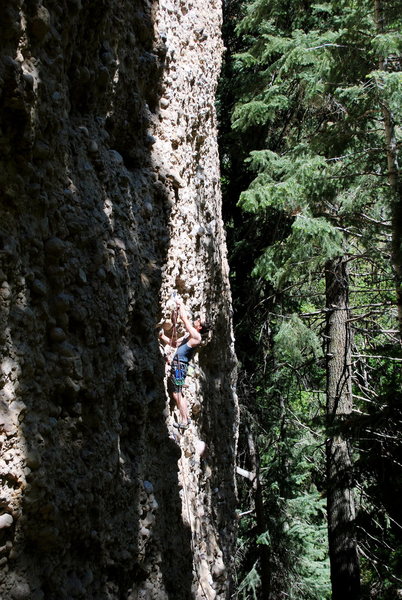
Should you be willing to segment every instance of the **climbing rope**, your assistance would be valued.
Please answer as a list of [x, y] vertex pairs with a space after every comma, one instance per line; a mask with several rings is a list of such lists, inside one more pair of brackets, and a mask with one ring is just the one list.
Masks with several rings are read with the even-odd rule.
[[[183, 386], [186, 373], [183, 368], [178, 357], [177, 356], [173, 365], [174, 381], [175, 385], [179, 388], [178, 391], [179, 395], [181, 392], [181, 386]], [[179, 310], [177, 306], [174, 310], [173, 308], [171, 319], [172, 319], [173, 327], [171, 339], [172, 339], [173, 345], [177, 342], [177, 322]], [[177, 347], [175, 348], [177, 353]]]
[[173, 326], [172, 333], [172, 337], [171, 335], [172, 341], [176, 341], [177, 339], [177, 324], [178, 314], [179, 310], [177, 306], [172, 311], [171, 318]]

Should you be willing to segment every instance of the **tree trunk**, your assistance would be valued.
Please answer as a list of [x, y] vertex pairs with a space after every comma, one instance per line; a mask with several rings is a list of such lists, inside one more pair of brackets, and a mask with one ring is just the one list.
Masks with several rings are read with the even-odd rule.
[[[251, 431], [247, 428], [247, 439], [252, 466], [252, 470], [255, 475], [253, 479], [253, 494], [255, 505], [255, 510], [257, 526], [257, 533], [259, 536], [267, 532], [268, 526], [265, 517], [265, 512], [262, 494], [262, 490], [260, 481], [259, 454], [254, 441]], [[270, 549], [267, 544], [259, 544], [260, 567], [261, 583], [261, 593], [263, 598], [269, 600], [271, 596], [271, 586]]]
[[[380, 103], [383, 116], [386, 147], [388, 181], [390, 186], [391, 192], [392, 230], [392, 247], [391, 254], [395, 278], [400, 342], [402, 343], [402, 188], [400, 174], [397, 137], [395, 130], [395, 122], [393, 114], [388, 105], [385, 97]], [[382, 0], [374, 0], [374, 10], [377, 32], [382, 34], [385, 28], [385, 24], [382, 4]], [[379, 70], [387, 71], [386, 59], [384, 56], [379, 58]]]
[[326, 370], [327, 378], [327, 424], [328, 430], [326, 446], [327, 462], [327, 497], [329, 552], [331, 570], [332, 600], [358, 600], [360, 593], [360, 574], [354, 530], [355, 510], [352, 477], [352, 462], [349, 444], [342, 431], [342, 424], [351, 412], [352, 408], [351, 367], [351, 332], [349, 320], [347, 261], [344, 257], [327, 262], [326, 269], [327, 324], [326, 334], [327, 338]]

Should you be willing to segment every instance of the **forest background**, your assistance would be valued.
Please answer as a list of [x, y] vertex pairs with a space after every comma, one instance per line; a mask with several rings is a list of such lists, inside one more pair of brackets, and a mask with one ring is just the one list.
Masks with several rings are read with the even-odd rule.
[[402, 448], [401, 444], [402, 354], [402, 193], [399, 164], [402, 130], [402, 16], [398, 0], [349, 0], [318, 3], [305, 0], [225, 0], [224, 41], [227, 48], [218, 99], [225, 221], [227, 225], [237, 349], [240, 366], [239, 391], [242, 418], [239, 448], [239, 541], [237, 557], [239, 599], [348, 600], [389, 600], [402, 597]]

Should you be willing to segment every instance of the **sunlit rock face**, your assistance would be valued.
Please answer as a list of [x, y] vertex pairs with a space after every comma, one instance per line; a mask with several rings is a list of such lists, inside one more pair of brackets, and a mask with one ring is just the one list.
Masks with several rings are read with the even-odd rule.
[[[234, 466], [237, 429], [237, 404], [233, 389], [235, 372], [226, 253], [221, 213], [214, 96], [222, 50], [220, 35], [221, 5], [215, 0], [162, 0], [154, 4], [143, 0], [4, 0], [0, 8], [0, 323], [1, 351], [0, 428], [1, 460], [0, 533], [0, 597], [18, 600], [109, 599], [146, 600], [229, 599], [231, 595], [235, 497]], [[164, 320], [167, 332], [174, 291], [182, 297], [192, 317], [199, 313], [211, 321], [214, 329], [194, 360], [184, 391], [193, 418], [190, 428], [181, 434], [172, 425], [179, 418], [166, 393], [166, 360], [157, 335]]]

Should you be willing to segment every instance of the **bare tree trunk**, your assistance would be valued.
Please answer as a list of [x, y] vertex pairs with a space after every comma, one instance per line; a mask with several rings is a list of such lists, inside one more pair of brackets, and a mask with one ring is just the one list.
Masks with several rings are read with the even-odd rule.
[[[392, 230], [392, 249], [391, 253], [396, 285], [396, 296], [397, 304], [400, 341], [402, 344], [402, 188], [400, 174], [397, 137], [395, 130], [395, 119], [385, 98], [380, 104], [383, 116], [386, 148], [388, 175], [388, 180], [391, 190]], [[377, 32], [381, 34], [384, 30], [385, 24], [383, 11], [382, 0], [374, 0], [374, 9]], [[379, 61], [379, 70], [387, 71], [386, 57], [381, 57]]]
[[358, 600], [360, 593], [360, 573], [354, 529], [355, 511], [353, 490], [352, 463], [349, 444], [342, 432], [342, 423], [352, 411], [351, 366], [351, 333], [349, 319], [348, 291], [349, 287], [346, 259], [342, 257], [328, 262], [326, 268], [327, 326], [326, 330], [327, 338], [326, 370], [327, 376], [327, 418], [328, 436], [326, 444], [327, 466], [327, 497], [329, 552], [331, 570], [332, 600]]
[[[255, 505], [255, 510], [257, 526], [257, 533], [259, 536], [267, 532], [268, 526], [265, 517], [265, 513], [262, 494], [262, 490], [260, 481], [259, 456], [258, 450], [255, 445], [251, 431], [247, 427], [247, 439], [252, 466], [252, 470], [255, 475], [253, 479], [253, 493]], [[269, 600], [271, 591], [270, 547], [266, 544], [259, 544], [260, 565], [261, 587], [262, 597]]]

